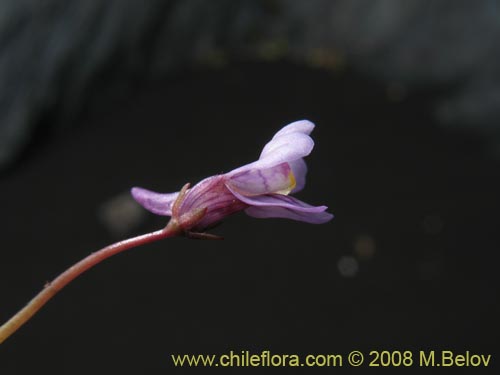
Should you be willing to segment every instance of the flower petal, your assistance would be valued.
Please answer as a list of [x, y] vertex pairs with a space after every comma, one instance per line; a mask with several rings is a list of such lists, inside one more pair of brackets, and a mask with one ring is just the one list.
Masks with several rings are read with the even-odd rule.
[[333, 218], [333, 215], [327, 212], [307, 212], [295, 211], [289, 208], [279, 207], [275, 207], [251, 206], [244, 210], [247, 215], [257, 218], [285, 218], [309, 223], [316, 224], [321, 224], [325, 223], [329, 221]]
[[234, 194], [237, 199], [250, 206], [245, 211], [248, 215], [260, 218], [271, 217], [278, 217], [287, 218], [312, 223], [325, 223], [333, 218], [332, 214], [325, 212], [327, 206], [312, 206], [293, 197], [277, 194], [273, 194], [257, 196], [244, 196], [228, 186], [228, 189]]
[[261, 169], [249, 169], [236, 174], [229, 177], [226, 183], [230, 185], [233, 189], [246, 196], [268, 194], [272, 193], [287, 194], [294, 189], [296, 184], [294, 175], [290, 166], [288, 163], [282, 163], [271, 168]]
[[266, 168], [284, 162], [290, 162], [304, 157], [310, 154], [314, 146], [314, 142], [308, 135], [300, 133], [289, 133], [274, 139], [265, 146], [257, 162], [260, 168]]
[[307, 156], [311, 151], [314, 145], [314, 143], [309, 135], [314, 128], [314, 124], [306, 120], [300, 120], [302, 121], [297, 121], [286, 126], [276, 133], [270, 142], [267, 143], [264, 147], [259, 158], [261, 160], [269, 157], [281, 147], [288, 145], [293, 147], [298, 150], [300, 150], [304, 153], [301, 157]]
[[146, 209], [151, 212], [159, 215], [168, 216], [172, 216], [172, 206], [174, 202], [178, 195], [179, 192], [162, 194], [151, 191], [139, 187], [135, 187], [131, 189], [131, 193], [135, 200]]
[[328, 206], [312, 206], [293, 197], [279, 194], [272, 194], [256, 196], [245, 196], [232, 189], [229, 187], [227, 188], [234, 194], [236, 198], [247, 204], [251, 206], [274, 207], [281, 207], [288, 208], [302, 212], [321, 212], [326, 210]]
[[254, 162], [235, 169], [227, 174], [229, 176], [251, 169], [262, 169], [269, 168], [284, 162], [292, 162], [308, 155], [312, 150], [314, 146], [313, 140], [309, 137], [309, 133], [313, 130], [314, 124], [306, 120], [302, 120], [293, 123], [286, 126], [276, 133], [272, 140], [265, 145], [259, 159]]
[[311, 121], [305, 120], [299, 120], [285, 126], [281, 130], [277, 132], [273, 138], [273, 139], [280, 136], [291, 133], [295, 133], [297, 132], [302, 133], [308, 135], [312, 132], [315, 126]]
[[300, 191], [304, 188], [306, 180], [307, 168], [306, 162], [301, 158], [294, 161], [289, 162], [289, 164], [292, 170], [292, 172], [295, 178], [296, 185], [291, 192], [291, 193], [295, 193]]

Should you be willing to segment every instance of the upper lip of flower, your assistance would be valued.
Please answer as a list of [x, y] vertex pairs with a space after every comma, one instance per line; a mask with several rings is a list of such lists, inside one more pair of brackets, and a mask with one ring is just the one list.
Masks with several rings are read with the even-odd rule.
[[[237, 211], [244, 209], [251, 216], [260, 218], [273, 217], [280, 217], [312, 223], [324, 223], [332, 219], [333, 215], [326, 212], [327, 206], [320, 206], [314, 207], [288, 195], [299, 191], [304, 187], [307, 168], [303, 158], [310, 154], [315, 144], [309, 135], [314, 128], [314, 124], [306, 119], [292, 123], [284, 127], [274, 135], [271, 141], [266, 144], [258, 160], [254, 162], [235, 169], [225, 174], [213, 176], [205, 179], [186, 192], [180, 207], [181, 214], [197, 209], [205, 208], [205, 217], [191, 227], [201, 229], [210, 225]], [[142, 188], [134, 187], [131, 192], [137, 202], [150, 211], [158, 215], [172, 216], [172, 207], [179, 193], [162, 194], [153, 192]]]

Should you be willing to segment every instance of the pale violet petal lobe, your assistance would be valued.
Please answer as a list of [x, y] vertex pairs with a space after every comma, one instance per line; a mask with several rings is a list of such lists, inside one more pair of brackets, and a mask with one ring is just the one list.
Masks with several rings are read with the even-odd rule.
[[272, 194], [256, 196], [245, 196], [236, 191], [229, 186], [228, 185], [228, 189], [233, 193], [235, 197], [246, 204], [251, 206], [274, 207], [279, 207], [288, 208], [296, 211], [305, 212], [323, 212], [328, 208], [325, 206], [312, 206], [293, 197], [285, 195], [279, 194]]
[[264, 147], [259, 158], [261, 160], [272, 158], [281, 158], [285, 161], [289, 161], [304, 157], [310, 154], [314, 146], [314, 143], [312, 139], [308, 134], [298, 133], [288, 133], [282, 136], [274, 138], [268, 143]]
[[282, 207], [275, 207], [251, 206], [245, 209], [245, 213], [251, 217], [260, 218], [283, 218], [315, 224], [322, 224], [327, 222], [331, 220], [334, 216], [329, 213], [324, 211], [320, 212], [305, 212], [295, 211], [291, 209]]
[[309, 134], [314, 129], [314, 124], [306, 120], [302, 120], [289, 124], [276, 133], [272, 139], [265, 145], [258, 160], [238, 168], [228, 173], [229, 176], [249, 169], [260, 169], [269, 168], [284, 162], [291, 162], [309, 155], [315, 145]]
[[174, 202], [178, 195], [179, 192], [162, 194], [138, 187], [131, 188], [131, 193], [134, 199], [147, 210], [158, 215], [167, 216], [172, 216], [172, 206]]
[[273, 139], [281, 136], [286, 134], [299, 132], [308, 135], [312, 132], [315, 127], [315, 126], [311, 121], [305, 120], [300, 120], [291, 123], [287, 125], [280, 130], [274, 135]]
[[[303, 145], [306, 141], [306, 147], [314, 144], [309, 136], [315, 126], [313, 123], [307, 120], [301, 120], [292, 123], [284, 127], [275, 134], [271, 140], [264, 146], [259, 159], [262, 159], [267, 157], [277, 149], [285, 144], [292, 144], [299, 147]], [[308, 155], [312, 149], [311, 150], [305, 151]]]
[[290, 162], [304, 157], [310, 154], [314, 146], [314, 143], [310, 137], [304, 134], [298, 133], [292, 133], [279, 138], [278, 140], [269, 142], [264, 149], [259, 160], [236, 169], [228, 173], [229, 176], [249, 169], [262, 169], [269, 168], [284, 162]]

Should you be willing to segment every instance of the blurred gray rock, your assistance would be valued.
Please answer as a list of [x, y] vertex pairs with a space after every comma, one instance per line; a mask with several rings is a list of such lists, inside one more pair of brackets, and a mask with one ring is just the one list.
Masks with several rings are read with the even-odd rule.
[[183, 66], [203, 62], [215, 63], [224, 55], [269, 59], [283, 57], [314, 64], [334, 64], [340, 59], [391, 84], [395, 83], [409, 87], [439, 84], [453, 84], [455, 88], [441, 103], [436, 103], [436, 116], [445, 124], [471, 127], [500, 139], [500, 30], [499, 3], [495, 0], [466, 1], [462, 0], [309, 0], [218, 0], [212, 1], [190, 0], [43, 0], [2, 0], [0, 8], [0, 169], [12, 161], [27, 145], [33, 132], [49, 113], [57, 126], [70, 125], [72, 117], [87, 100], [92, 89], [105, 87], [112, 79], [125, 84], [135, 79], [170, 73]]
[[[481, 0], [472, 2], [464, 0], [380, 0], [376, 1], [356, 0], [339, 0], [332, 2], [324, 0], [323, 5], [314, 7], [308, 2], [295, 2], [297, 14], [302, 14], [305, 21], [302, 48], [317, 46], [337, 49], [359, 68], [389, 82], [396, 82], [414, 87], [437, 84], [454, 84], [457, 89], [437, 107], [437, 114], [442, 123], [478, 128], [478, 131], [500, 135], [500, 43], [500, 3], [496, 0]], [[322, 25], [314, 24], [313, 19], [324, 20]]]

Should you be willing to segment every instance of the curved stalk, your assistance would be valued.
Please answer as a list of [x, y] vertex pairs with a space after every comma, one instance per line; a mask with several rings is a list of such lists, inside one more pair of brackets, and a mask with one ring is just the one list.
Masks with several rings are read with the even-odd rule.
[[165, 238], [172, 237], [180, 233], [180, 229], [175, 220], [171, 220], [164, 229], [142, 235], [115, 243], [104, 248], [88, 256], [68, 269], [51, 282], [46, 284], [43, 290], [36, 296], [22, 309], [0, 327], [0, 344], [3, 342], [16, 331], [42, 308], [49, 300], [74, 279], [89, 269], [106, 259], [114, 255], [129, 249]]

